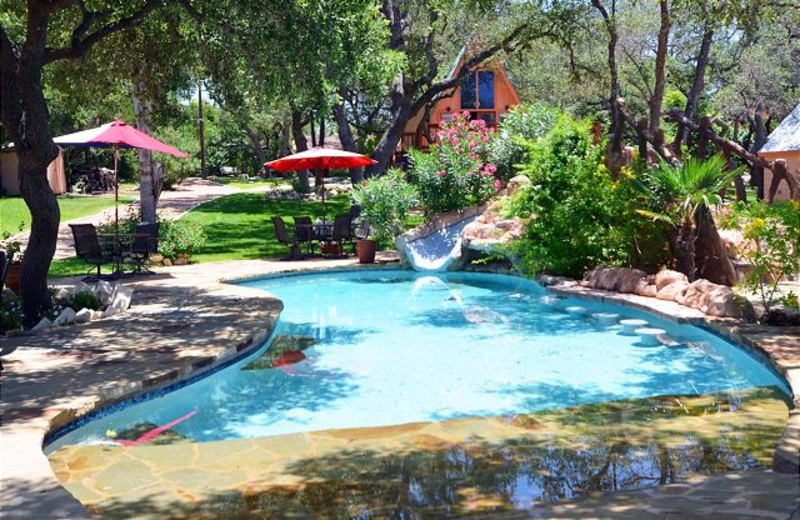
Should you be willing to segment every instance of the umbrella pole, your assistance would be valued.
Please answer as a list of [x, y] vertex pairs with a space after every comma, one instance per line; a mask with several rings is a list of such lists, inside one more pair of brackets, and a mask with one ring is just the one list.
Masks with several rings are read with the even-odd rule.
[[325, 198], [325, 176], [327, 173], [327, 169], [324, 169], [322, 174], [321, 181], [321, 185], [320, 192], [321, 190], [322, 211], [322, 215], [323, 223], [327, 222], [326, 221]]
[[115, 239], [114, 246], [116, 269], [117, 272], [121, 272], [121, 248], [119, 242], [119, 209], [118, 205], [119, 199], [119, 182], [118, 173], [119, 151], [119, 144], [114, 144], [114, 173], [115, 195]]

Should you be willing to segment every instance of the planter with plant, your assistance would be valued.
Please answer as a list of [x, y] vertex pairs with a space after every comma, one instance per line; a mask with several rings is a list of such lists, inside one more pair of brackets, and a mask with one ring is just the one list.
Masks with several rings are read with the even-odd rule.
[[[20, 286], [20, 276], [22, 260], [21, 245], [19, 241], [10, 241], [10, 233], [4, 232], [0, 241], [1, 244], [6, 253], [6, 257], [10, 262], [6, 274], [4, 286], [19, 294]], [[20, 233], [24, 228], [24, 224], [20, 224]]]
[[403, 174], [398, 170], [390, 170], [386, 175], [367, 181], [355, 186], [351, 194], [351, 199], [353, 203], [361, 206], [361, 217], [369, 226], [370, 233], [368, 237], [357, 241], [357, 250], [360, 263], [373, 263], [378, 246], [385, 247], [391, 244], [395, 237], [402, 233], [406, 216], [409, 210], [416, 201], [415, 189], [405, 180]]

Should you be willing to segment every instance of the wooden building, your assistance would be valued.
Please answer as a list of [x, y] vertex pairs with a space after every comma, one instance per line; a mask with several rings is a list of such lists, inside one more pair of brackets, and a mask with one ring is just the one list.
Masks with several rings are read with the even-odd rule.
[[[768, 160], [785, 159], [787, 173], [794, 176], [800, 183], [800, 103], [780, 124], [770, 135], [763, 147], [759, 150], [758, 154]], [[790, 188], [784, 179], [778, 185], [774, 199], [781, 200], [786, 200], [790, 198]], [[764, 173], [764, 182], [765, 196], [769, 194], [773, 181], [772, 170], [766, 169]]]
[[[0, 195], [11, 196], [20, 196], [18, 164], [18, 160], [16, 152], [12, 149], [0, 151]], [[47, 171], [47, 176], [50, 187], [57, 196], [67, 192], [67, 181], [64, 164], [63, 152], [59, 148], [59, 154], [49, 165]]]
[[[463, 84], [441, 99], [429, 111], [422, 110], [407, 122], [400, 146], [402, 152], [410, 148], [427, 149], [431, 143], [429, 139], [435, 139], [439, 127], [459, 112], [468, 111], [473, 119], [484, 119], [489, 127], [496, 127], [511, 107], [520, 104], [518, 95], [497, 58], [493, 58], [480, 66], [468, 75]], [[458, 74], [467, 58], [466, 47], [463, 47], [447, 77], [451, 78]]]

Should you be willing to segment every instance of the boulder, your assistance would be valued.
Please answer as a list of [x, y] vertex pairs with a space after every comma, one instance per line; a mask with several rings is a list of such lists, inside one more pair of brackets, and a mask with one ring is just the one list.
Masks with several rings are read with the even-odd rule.
[[517, 175], [509, 180], [506, 188], [506, 192], [508, 195], [512, 195], [518, 191], [521, 188], [531, 185], [531, 180], [527, 176], [523, 175]]
[[117, 314], [128, 309], [130, 305], [133, 293], [133, 287], [120, 285], [116, 293], [114, 299], [108, 307], [107, 311], [111, 310], [113, 314]]
[[87, 322], [91, 320], [93, 311], [87, 308], [84, 308], [76, 313], [74, 322], [79, 323], [83, 323]]
[[677, 281], [682, 281], [688, 283], [688, 277], [682, 273], [675, 271], [666, 269], [661, 271], [655, 275], [655, 284], [659, 292], [663, 288]]
[[639, 280], [633, 292], [637, 295], [647, 297], [655, 298], [657, 293], [657, 288], [655, 284], [649, 282], [647, 278]]
[[95, 286], [93, 290], [94, 293], [99, 299], [102, 305], [109, 305], [113, 298], [117, 288], [118, 284], [112, 284], [106, 281], [100, 280]]
[[33, 332], [37, 332], [46, 328], [52, 325], [52, 323], [49, 319], [45, 317], [40, 320], [31, 330]]
[[62, 300], [67, 298], [70, 296], [70, 292], [67, 289], [63, 288], [59, 288], [56, 292], [54, 296], [55, 301], [56, 300]]
[[75, 311], [69, 307], [65, 307], [61, 312], [57, 318], [53, 322], [52, 324], [60, 326], [71, 324], [75, 321], [76, 315]]
[[69, 291], [71, 295], [82, 293], [94, 293], [94, 288], [90, 285], [84, 282], [80, 282], [72, 287]]
[[678, 280], [657, 290], [656, 297], [658, 299], [668, 301], [675, 301], [689, 285], [688, 281]]
[[738, 299], [735, 294], [729, 287], [723, 286], [718, 286], [718, 288], [704, 294], [703, 304], [699, 309], [707, 315], [718, 317], [747, 318], [754, 314], [753, 310], [749, 308], [751, 304], [745, 300]]
[[642, 270], [630, 268], [622, 268], [617, 271], [617, 277], [616, 290], [621, 293], [634, 293], [640, 281], [647, 279], [647, 274]]

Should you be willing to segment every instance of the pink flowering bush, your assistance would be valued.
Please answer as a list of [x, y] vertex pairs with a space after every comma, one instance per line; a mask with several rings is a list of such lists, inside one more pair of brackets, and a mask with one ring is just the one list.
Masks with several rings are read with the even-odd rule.
[[430, 214], [464, 209], [469, 206], [483, 203], [500, 188], [496, 175], [498, 169], [490, 161], [490, 155], [493, 130], [487, 127], [485, 121], [479, 119], [471, 120], [468, 111], [456, 115], [453, 120], [444, 124], [437, 134], [439, 144], [432, 146], [429, 154], [414, 150], [409, 153], [413, 165], [412, 174], [418, 185], [419, 201], [425, 213]]

